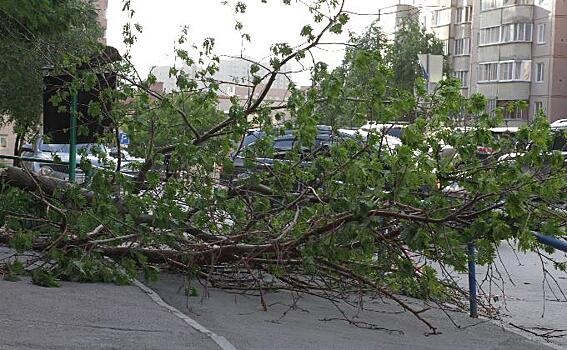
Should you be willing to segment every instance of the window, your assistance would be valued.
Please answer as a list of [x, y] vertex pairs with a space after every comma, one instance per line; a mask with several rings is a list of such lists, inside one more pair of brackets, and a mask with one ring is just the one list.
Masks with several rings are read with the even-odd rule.
[[[528, 112], [527, 108], [522, 105], [521, 101], [499, 100], [496, 105], [502, 110], [504, 119], [511, 120], [509, 119], [516, 120], [522, 120], [527, 118], [527, 112]], [[527, 103], [522, 104], [527, 106]]]
[[481, 10], [488, 10], [500, 7], [502, 7], [503, 3], [502, 0], [481, 0]]
[[502, 26], [502, 42], [528, 42], [532, 41], [532, 23], [515, 23], [513, 24], [507, 24]]
[[454, 55], [456, 56], [465, 55], [469, 55], [470, 53], [470, 38], [463, 38], [459, 39], [455, 39], [455, 48]]
[[541, 23], [543, 24], [538, 24], [537, 29], [537, 43], [540, 44], [544, 44], [546, 43], [545, 36], [545, 27], [546, 27], [545, 23]]
[[437, 26], [446, 25], [451, 23], [451, 10], [452, 9], [448, 8], [447, 9], [443, 9], [434, 11], [433, 14], [432, 23], [433, 21], [433, 26]]
[[441, 40], [441, 41], [443, 45], [443, 51], [444, 55], [449, 55], [449, 39], [444, 39], [446, 40]]
[[454, 71], [453, 73], [453, 77], [456, 79], [460, 80], [462, 89], [463, 88], [467, 88], [468, 86], [469, 71]]
[[479, 64], [478, 79], [479, 82], [497, 81], [498, 77], [497, 73], [498, 71], [498, 63], [481, 63], [483, 64]]
[[472, 6], [467, 6], [465, 7], [461, 7], [457, 8], [456, 21], [456, 23], [466, 23], [471, 22], [472, 18]]
[[7, 148], [8, 146], [8, 139], [7, 135], [0, 135], [0, 148]]
[[529, 5], [533, 4], [533, 0], [481, 0], [481, 10], [488, 10], [498, 8], [503, 6], [524, 5]]
[[497, 100], [495, 99], [490, 99], [487, 101], [487, 105], [486, 107], [487, 113], [492, 114], [495, 112], [497, 104]]
[[536, 66], [536, 82], [544, 82], [544, 63], [537, 63]]
[[479, 43], [480, 45], [484, 45], [495, 44], [500, 42], [500, 28], [501, 27], [498, 26], [494, 27], [484, 28], [480, 29], [480, 36]]
[[543, 106], [543, 102], [539, 101], [536, 101], [535, 104], [535, 113], [538, 113], [540, 111], [544, 112]]
[[499, 81], [530, 81], [531, 61], [518, 61], [516, 62], [512, 61], [507, 62], [501, 62], [499, 65]]
[[533, 0], [504, 0], [503, 2], [503, 6], [522, 5], [533, 5]]
[[514, 74], [513, 66], [514, 62], [508, 62], [506, 63], [500, 63], [499, 72], [499, 80], [513, 80], [513, 72]]

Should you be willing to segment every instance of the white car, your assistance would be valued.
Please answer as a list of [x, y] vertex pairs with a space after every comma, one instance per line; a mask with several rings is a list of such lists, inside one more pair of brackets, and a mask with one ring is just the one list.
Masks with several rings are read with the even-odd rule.
[[[67, 181], [69, 178], [69, 158], [70, 144], [58, 144], [44, 143], [43, 138], [39, 137], [33, 144], [27, 144], [23, 146], [23, 151], [21, 155], [25, 157], [39, 159], [38, 161], [23, 161], [22, 166], [37, 174], [58, 178]], [[77, 164], [79, 164], [83, 156], [91, 163], [93, 169], [109, 169], [117, 163], [117, 154], [103, 145], [97, 144], [77, 144]], [[143, 159], [131, 157], [127, 152], [121, 150], [121, 172], [130, 175], [134, 175], [137, 171], [133, 165], [137, 162], [142, 162]], [[83, 183], [87, 179], [83, 170], [77, 166], [75, 183]], [[47, 160], [43, 163], [41, 160]]]

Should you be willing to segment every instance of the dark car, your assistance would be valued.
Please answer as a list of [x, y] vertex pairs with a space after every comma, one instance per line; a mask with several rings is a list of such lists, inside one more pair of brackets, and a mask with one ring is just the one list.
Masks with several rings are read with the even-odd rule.
[[[266, 133], [259, 129], [255, 129], [248, 132], [237, 146], [231, 157], [233, 161], [234, 169], [230, 174], [224, 171], [221, 172], [221, 179], [225, 180], [230, 180], [248, 178], [251, 174], [269, 171], [279, 162], [283, 163], [290, 162], [288, 155], [297, 145], [296, 131], [292, 130], [286, 130], [274, 138], [272, 145], [273, 152], [269, 152], [263, 155], [256, 150], [254, 158], [246, 157], [246, 152], [251, 149], [258, 143], [267, 137]], [[317, 155], [324, 154], [329, 151], [330, 147], [334, 144], [351, 140], [355, 140], [359, 142], [364, 142], [368, 136], [368, 133], [363, 131], [342, 129], [333, 130], [332, 127], [324, 125], [318, 125], [315, 141], [312, 147], [299, 149], [301, 158], [299, 164], [301, 166], [309, 166]], [[386, 147], [391, 151], [402, 143], [395, 137], [388, 136], [386, 143]]]
[[[267, 171], [273, 167], [278, 162], [289, 162], [288, 155], [297, 145], [296, 131], [292, 130], [284, 130], [280, 135], [275, 137], [272, 144], [273, 152], [268, 152], [262, 155], [257, 148], [255, 157], [251, 159], [245, 156], [246, 152], [250, 150], [262, 140], [264, 140], [267, 136], [265, 132], [258, 129], [248, 131], [231, 155], [234, 167], [233, 171], [229, 174], [224, 171], [220, 174], [223, 180], [232, 180], [240, 178], [247, 178], [251, 173]], [[320, 125], [317, 128], [317, 133], [313, 147], [300, 149], [301, 157], [300, 166], [308, 166], [316, 155], [322, 153], [327, 152], [332, 144], [341, 140], [348, 139], [355, 139], [355, 135], [349, 135], [338, 131], [334, 132], [330, 126]]]

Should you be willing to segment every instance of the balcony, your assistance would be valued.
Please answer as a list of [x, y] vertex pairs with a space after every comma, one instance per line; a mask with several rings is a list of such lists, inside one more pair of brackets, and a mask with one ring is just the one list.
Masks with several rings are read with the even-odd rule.
[[515, 5], [513, 6], [505, 7], [502, 11], [502, 23], [525, 22], [533, 22], [533, 5]]

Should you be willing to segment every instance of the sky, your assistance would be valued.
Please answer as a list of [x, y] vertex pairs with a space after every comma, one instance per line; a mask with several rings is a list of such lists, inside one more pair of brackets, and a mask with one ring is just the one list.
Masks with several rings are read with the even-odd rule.
[[[236, 21], [234, 10], [235, 0], [132, 0], [132, 7], [135, 12], [133, 22], [142, 24], [143, 30], [132, 50], [133, 62], [142, 74], [147, 74], [153, 66], [170, 65], [175, 63], [174, 46], [183, 26], [189, 26], [188, 43], [184, 44], [185, 49], [190, 44], [201, 44], [204, 38], [211, 37], [215, 38], [215, 54], [222, 56], [240, 56], [241, 53], [257, 60], [263, 60], [269, 57], [270, 47], [273, 43], [286, 42], [295, 45], [303, 43], [299, 34], [303, 25], [313, 22], [305, 4], [308, 0], [292, 0], [293, 6], [282, 5], [282, 0], [268, 0], [265, 5], [259, 0], [247, 0], [247, 12], [240, 19], [244, 25], [244, 30], [251, 35], [251, 43], [243, 43], [238, 32], [234, 28]], [[122, 29], [128, 18], [122, 10], [122, 0], [109, 0], [107, 15], [107, 43], [124, 52]], [[375, 15], [352, 15], [342, 35], [327, 35], [321, 42], [329, 43], [346, 42], [348, 30], [359, 34], [376, 19]], [[346, 0], [345, 10], [360, 13], [374, 14], [395, 0]], [[344, 45], [328, 45], [314, 51], [315, 60], [327, 62], [332, 68], [340, 64], [344, 53]], [[299, 83], [306, 83], [309, 74], [298, 74], [293, 78]], [[304, 66], [310, 66], [311, 58], [304, 62]], [[294, 70], [302, 68], [300, 64], [294, 64]]]

